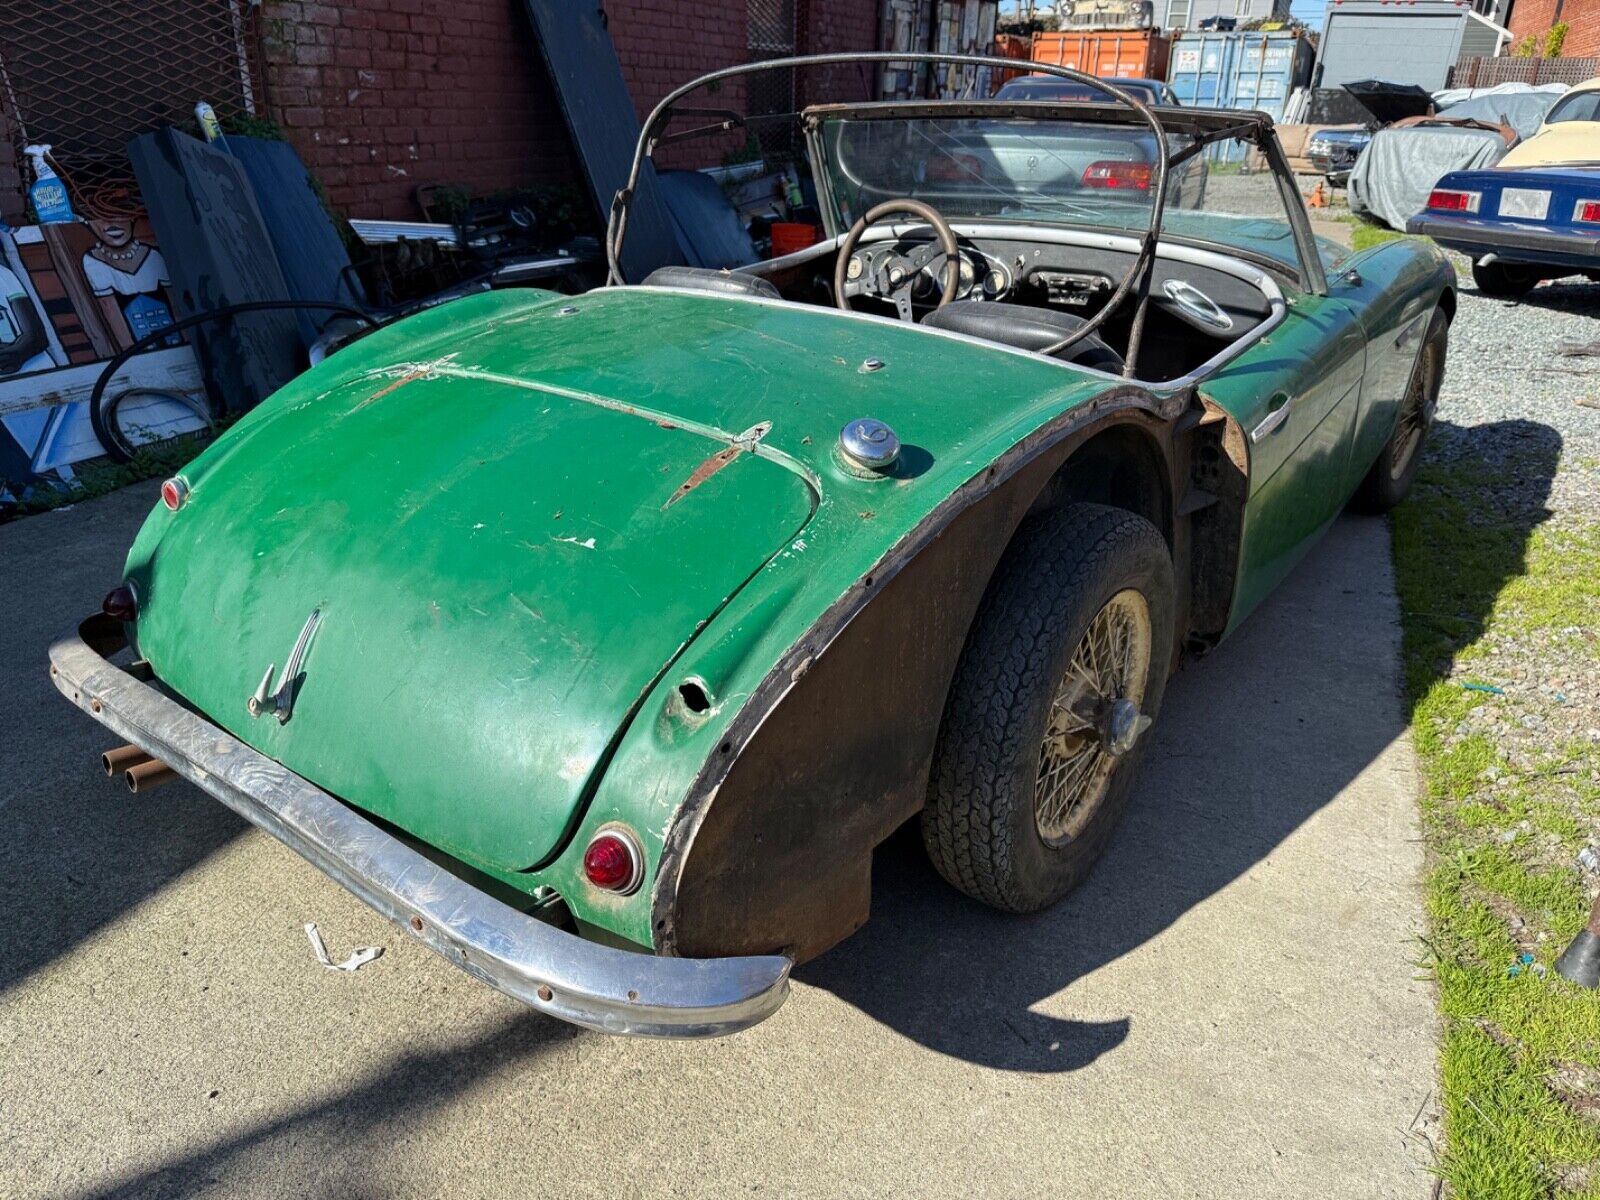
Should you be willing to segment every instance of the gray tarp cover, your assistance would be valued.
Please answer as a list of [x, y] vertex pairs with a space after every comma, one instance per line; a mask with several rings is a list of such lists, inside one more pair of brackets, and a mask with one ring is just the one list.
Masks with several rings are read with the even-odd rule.
[[1547, 113], [1562, 93], [1558, 90], [1528, 89], [1518, 91], [1493, 91], [1480, 93], [1441, 110], [1441, 115], [1453, 118], [1466, 117], [1497, 124], [1503, 120], [1515, 130], [1519, 137], [1525, 139], [1533, 136], [1542, 124]]
[[1500, 133], [1478, 129], [1422, 126], [1379, 130], [1359, 157], [1348, 182], [1348, 201], [1352, 212], [1374, 216], [1393, 228], [1403, 230], [1408, 219], [1422, 211], [1435, 184], [1446, 172], [1493, 166], [1508, 150]]

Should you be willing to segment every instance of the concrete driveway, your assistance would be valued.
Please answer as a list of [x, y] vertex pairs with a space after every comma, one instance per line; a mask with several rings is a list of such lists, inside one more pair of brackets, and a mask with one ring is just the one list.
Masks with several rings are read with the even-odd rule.
[[[1057, 910], [1030, 920], [991, 914], [945, 889], [903, 834], [879, 852], [873, 919], [860, 935], [800, 971], [790, 1003], [757, 1030], [713, 1043], [645, 1043], [604, 1038], [552, 1022], [495, 995], [401, 936], [303, 862], [185, 783], [135, 799], [100, 776], [95, 757], [113, 741], [52, 691], [43, 664], [49, 636], [98, 604], [155, 492], [149, 485], [1, 529], [0, 844], [0, 1196], [678, 1196], [1426, 1196], [1435, 1028], [1430, 989], [1415, 966], [1420, 919], [1413, 763], [1398, 695], [1396, 612], [1383, 522], [1348, 519], [1234, 640], [1175, 679], [1134, 809], [1088, 884]], [[317, 967], [301, 927], [318, 921], [335, 955], [376, 942], [388, 953], [355, 975]]]

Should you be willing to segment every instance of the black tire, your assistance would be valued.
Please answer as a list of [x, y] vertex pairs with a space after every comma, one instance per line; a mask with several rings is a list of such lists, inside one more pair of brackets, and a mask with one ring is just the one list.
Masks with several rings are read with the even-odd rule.
[[1113, 598], [1131, 589], [1144, 598], [1151, 640], [1139, 708], [1152, 719], [1158, 712], [1172, 658], [1174, 613], [1173, 567], [1166, 542], [1153, 525], [1131, 512], [1093, 504], [1075, 504], [1025, 523], [1001, 561], [959, 660], [932, 763], [928, 801], [921, 818], [924, 841], [935, 868], [952, 886], [998, 909], [1015, 912], [1035, 912], [1057, 902], [1083, 880], [1107, 843], [1121, 815], [1148, 733], [1112, 763], [1104, 788], [1082, 808], [1075, 830], [1063, 840], [1047, 843], [1035, 814], [1035, 792], [1053, 700], [1091, 623]]
[[1525, 296], [1541, 281], [1542, 277], [1535, 268], [1496, 261], [1473, 263], [1472, 271], [1475, 284], [1480, 292], [1490, 297], [1512, 299], [1519, 299]]
[[1449, 320], [1442, 308], [1436, 308], [1433, 313], [1397, 418], [1396, 427], [1352, 499], [1352, 508], [1374, 515], [1385, 513], [1397, 506], [1409, 493], [1421, 463], [1425, 444], [1433, 422], [1447, 357]]

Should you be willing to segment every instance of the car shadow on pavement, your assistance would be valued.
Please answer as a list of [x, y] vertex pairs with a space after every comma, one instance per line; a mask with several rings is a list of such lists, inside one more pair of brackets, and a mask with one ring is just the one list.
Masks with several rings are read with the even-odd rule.
[[73, 622], [97, 609], [105, 592], [119, 581], [126, 549], [157, 496], [157, 485], [150, 482], [64, 511], [43, 513], [0, 528], [0, 570], [3, 574], [5, 617], [0, 623], [0, 736], [4, 769], [0, 774], [0, 813], [7, 834], [0, 848], [0, 895], [7, 917], [0, 929], [0, 996], [224, 847], [247, 828], [244, 821], [194, 788], [176, 785], [136, 797], [102, 773], [97, 759], [119, 739], [75, 709], [49, 682], [46, 657], [50, 642]]
[[[1005, 916], [966, 898], [943, 883], [927, 861], [914, 820], [876, 852], [872, 918], [858, 934], [795, 973], [798, 980], [830, 991], [922, 1045], [977, 1064], [1017, 1071], [1070, 1071], [1089, 1064], [1123, 1042], [1138, 1014], [1095, 1020], [1066, 1019], [1035, 1010], [1077, 981], [1149, 942], [1254, 867], [1346, 787], [1408, 729], [1387, 531], [1375, 518], [1346, 515], [1275, 594], [1209, 657], [1189, 663], [1173, 678], [1125, 820], [1086, 884], [1055, 909], [1030, 917]], [[1514, 421], [1468, 428], [1442, 427], [1437, 451], [1522, 473], [1527, 501], [1518, 520], [1522, 543], [1503, 558], [1501, 585], [1520, 572], [1527, 537], [1547, 515], [1543, 505], [1562, 445], [1554, 429], [1533, 422]], [[1484, 611], [1451, 614], [1462, 625], [1480, 629], [1499, 586], [1484, 591]], [[1104, 1017], [1104, 992], [1093, 1003]]]

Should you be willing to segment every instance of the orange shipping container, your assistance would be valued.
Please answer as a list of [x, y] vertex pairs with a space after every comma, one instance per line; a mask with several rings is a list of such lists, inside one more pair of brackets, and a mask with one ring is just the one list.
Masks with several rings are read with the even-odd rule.
[[1163, 80], [1167, 78], [1171, 43], [1169, 38], [1156, 29], [1042, 32], [1034, 37], [1032, 60], [1069, 67], [1102, 78], [1140, 78]]

